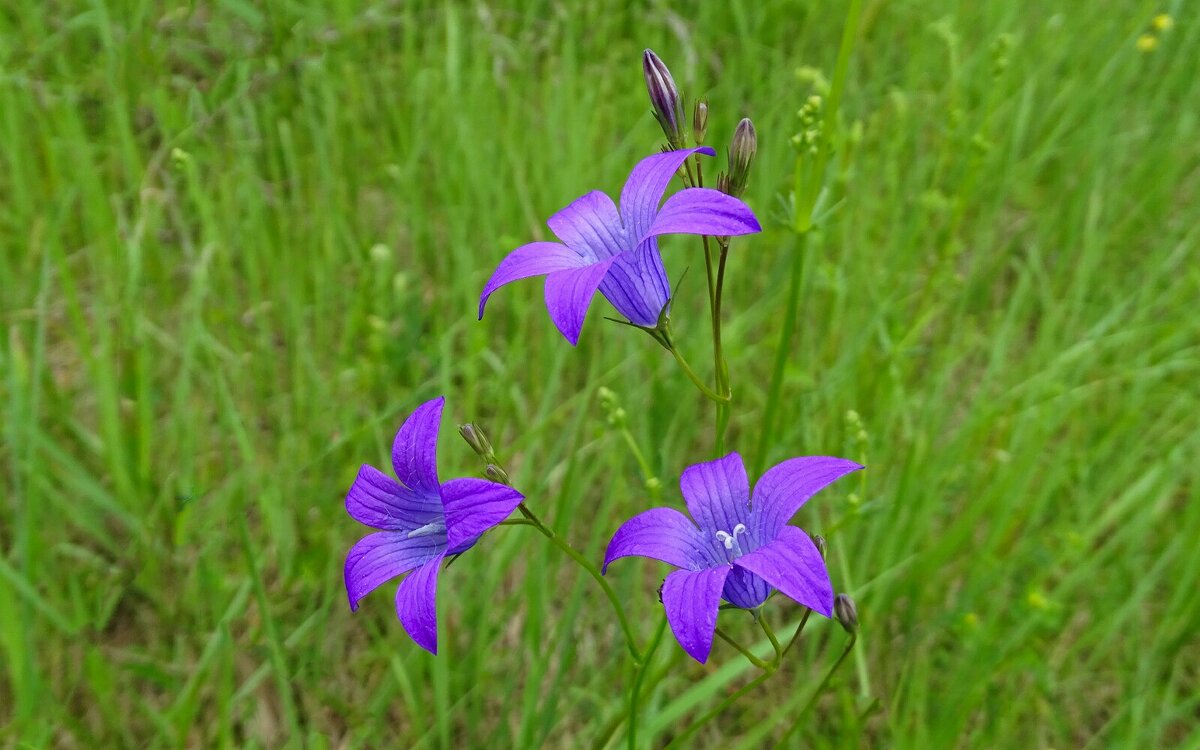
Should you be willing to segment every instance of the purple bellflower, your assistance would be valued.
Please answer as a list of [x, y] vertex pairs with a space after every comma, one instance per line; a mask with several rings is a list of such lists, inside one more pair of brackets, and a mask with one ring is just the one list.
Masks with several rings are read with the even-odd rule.
[[661, 597], [671, 629], [684, 651], [703, 664], [710, 654], [721, 598], [740, 608], [758, 608], [775, 588], [795, 601], [829, 618], [834, 609], [834, 594], [824, 560], [808, 534], [787, 522], [812, 495], [845, 474], [864, 468], [853, 461], [825, 456], [791, 458], [766, 471], [757, 483], [752, 497], [742, 458], [735, 452], [720, 459], [691, 466], [681, 476], [681, 491], [693, 520], [673, 508], [652, 508], [626, 521], [613, 536], [605, 555], [603, 572], [615, 558], [641, 556], [666, 562], [679, 568], [666, 576]]
[[659, 205], [670, 181], [693, 152], [714, 156], [712, 148], [702, 147], [654, 154], [637, 163], [621, 191], [619, 210], [608, 195], [599, 191], [590, 191], [550, 217], [547, 224], [561, 242], [535, 242], [518, 247], [502, 261], [482, 291], [478, 313], [482, 319], [487, 298], [500, 287], [523, 278], [545, 275], [545, 302], [554, 324], [573, 346], [577, 343], [591, 299], [598, 289], [631, 324], [651, 328], [656, 327], [672, 293], [657, 245], [657, 236], [674, 233], [725, 236], [752, 234], [762, 229], [750, 208], [738, 199], [709, 188], [686, 188]]
[[399, 482], [370, 465], [363, 465], [346, 498], [346, 510], [356, 521], [379, 530], [361, 539], [348, 553], [343, 572], [351, 609], [356, 610], [361, 599], [387, 581], [408, 572], [396, 592], [396, 611], [402, 626], [417, 644], [433, 653], [437, 652], [436, 590], [440, 565], [447, 556], [460, 554], [475, 544], [483, 533], [505, 520], [524, 498], [520, 493], [508, 486], [469, 477], [439, 482], [436, 464], [436, 448], [444, 400], [441, 396], [420, 406], [400, 427], [392, 447], [393, 467]]

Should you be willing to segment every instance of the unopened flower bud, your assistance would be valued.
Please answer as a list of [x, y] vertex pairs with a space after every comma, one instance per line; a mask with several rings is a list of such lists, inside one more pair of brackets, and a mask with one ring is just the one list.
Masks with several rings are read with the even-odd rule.
[[727, 193], [739, 198], [745, 190], [751, 166], [757, 150], [757, 141], [756, 134], [753, 124], [749, 118], [743, 118], [735, 129], [728, 154], [729, 174]]
[[853, 635], [857, 633], [859, 625], [856, 607], [854, 600], [844, 593], [836, 595], [834, 606], [834, 613], [835, 617], [845, 630], [849, 634]]
[[822, 535], [816, 534], [811, 534], [812, 540], [823, 560], [827, 558], [827, 544], [826, 540]]
[[467, 423], [459, 426], [459, 430], [460, 434], [463, 438], [477, 454], [486, 461], [490, 461], [494, 456], [493, 447], [481, 428], [472, 423]]
[[676, 149], [682, 147], [684, 139], [683, 131], [685, 118], [681, 96], [668, 68], [652, 50], [646, 49], [643, 54], [643, 70], [646, 84], [655, 117], [661, 126], [671, 148]]
[[502, 484], [508, 485], [510, 481], [509, 477], [503, 468], [490, 462], [485, 468], [485, 476], [490, 480]]
[[704, 143], [707, 131], [708, 117], [708, 105], [706, 100], [702, 99], [696, 101], [693, 114], [693, 139], [698, 146]]

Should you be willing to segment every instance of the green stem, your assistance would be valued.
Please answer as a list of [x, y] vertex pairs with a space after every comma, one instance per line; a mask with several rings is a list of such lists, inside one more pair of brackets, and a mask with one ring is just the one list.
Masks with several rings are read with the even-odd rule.
[[[592, 745], [593, 750], [603, 750], [611, 738], [628, 717], [628, 711], [622, 710], [613, 715], [597, 735]], [[647, 690], [652, 690], [671, 674], [676, 671], [675, 656], [671, 656], [648, 681], [644, 681]]]
[[808, 622], [813, 610], [807, 608], [801, 621], [792, 637], [782, 651], [782, 655], [784, 658], [796, 642], [797, 642], [807, 623]]
[[[831, 133], [837, 124], [836, 120], [838, 113], [846, 76], [857, 30], [862, 0], [851, 0], [835, 65], [835, 69], [829, 92], [828, 105], [826, 109], [825, 121], [828, 126], [825, 130], [827, 134]], [[824, 138], [818, 155], [815, 179], [822, 182], [829, 155], [832, 149], [828, 135]]]
[[719, 404], [724, 403], [728, 403], [730, 400], [728, 396], [722, 396], [713, 391], [704, 384], [692, 369], [675, 346], [671, 345], [669, 349], [677, 362], [687, 376], [692, 382], [705, 396]]
[[857, 640], [857, 633], [853, 633], [850, 638], [842, 653], [830, 669], [804, 706], [796, 716], [796, 720], [775, 746], [777, 748], [786, 747], [789, 739], [800, 726], [800, 720], [815, 703], [818, 698], [853, 648]]
[[760, 611], [757, 619], [762, 629], [771, 643], [775, 653], [775, 657], [772, 663], [772, 668], [777, 668], [781, 662], [783, 655], [783, 651], [775, 634]]
[[776, 418], [778, 411], [784, 372], [791, 350], [806, 256], [805, 247], [806, 233], [801, 233], [789, 249], [792, 261], [787, 300], [785, 304], [783, 321], [778, 342], [776, 346], [775, 357], [755, 460], [754, 476], [761, 476], [771, 445]]
[[648, 647], [645, 655], [637, 669], [630, 694], [629, 713], [628, 746], [629, 750], [636, 750], [637, 712], [640, 688], [653, 657], [663, 637], [667, 624], [665, 616], [661, 621]]
[[761, 474], [771, 442], [775, 416], [778, 410], [783, 372], [791, 345], [805, 260], [804, 244], [808, 233], [812, 226], [811, 215], [813, 205], [825, 178], [825, 171], [832, 148], [832, 134], [837, 125], [837, 118], [851, 55], [857, 33], [862, 2], [858, 0], [850, 0], [825, 112], [823, 129], [825, 136], [821, 140], [813, 171], [808, 175], [809, 195], [801, 196], [801, 159], [797, 157], [796, 170], [797, 188], [794, 203], [796, 214], [792, 220], [799, 239], [798, 247], [794, 249], [788, 299], [765, 410], [756, 461], [756, 474]]
[[730, 636], [718, 626], [715, 631], [716, 635], [740, 652], [741, 654], [755, 666], [760, 669], [768, 672], [773, 671], [774, 666], [760, 659]]
[[[717, 390], [731, 400], [732, 396], [729, 379], [728, 365], [724, 355], [722, 337], [722, 310], [723, 290], [729, 245], [729, 239], [718, 240], [720, 249], [717, 274], [714, 306], [712, 311], [714, 364], [716, 375]], [[724, 454], [725, 433], [730, 419], [730, 406], [728, 402], [717, 405], [717, 432], [716, 439], [717, 455]]]
[[[702, 236], [706, 270], [707, 285], [709, 298], [710, 316], [715, 316], [716, 303], [717, 299], [712, 257], [708, 236]], [[699, 153], [692, 157], [695, 163], [696, 175], [694, 180], [691, 176], [690, 162], [684, 162], [690, 166], [687, 171], [688, 177], [694, 187], [703, 187], [703, 179], [702, 164]]]
[[525, 504], [521, 503], [518, 508], [530, 524], [539, 530], [544, 536], [565, 553], [590, 575], [602, 589], [609, 600], [622, 628], [628, 649], [635, 663], [641, 664], [642, 657], [636, 645], [636, 640], [621, 603], [615, 592], [599, 570], [593, 567], [586, 558], [541, 521]]
[[683, 733], [672, 739], [664, 750], [669, 750], [680, 746], [706, 723], [718, 715], [740, 698], [767, 680], [774, 672], [764, 672], [753, 680], [729, 696], [686, 728]]
[[619, 431], [639, 466], [641, 470], [644, 484], [649, 490], [652, 499], [657, 500], [661, 490], [657, 482], [653, 482], [656, 478], [644, 454], [638, 445], [633, 435], [627, 426], [622, 424]]

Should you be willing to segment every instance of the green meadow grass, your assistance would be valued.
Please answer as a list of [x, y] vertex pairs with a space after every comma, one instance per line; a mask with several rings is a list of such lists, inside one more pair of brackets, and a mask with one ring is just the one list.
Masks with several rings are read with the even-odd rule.
[[[667, 503], [679, 504], [678, 473], [713, 455], [713, 411], [648, 337], [605, 321], [599, 299], [574, 350], [551, 327], [535, 281], [500, 291], [482, 324], [474, 319], [479, 289], [508, 249], [548, 234], [543, 219], [586, 189], [618, 190], [630, 166], [661, 142], [641, 83], [640, 50], [654, 47], [687, 91], [711, 99], [710, 141], [724, 145], [738, 117], [753, 116], [761, 143], [748, 199], [769, 229], [733, 246], [725, 334], [735, 394], [729, 446], [753, 456], [782, 315], [791, 240], [782, 227], [796, 111], [812, 90], [796, 68], [832, 69], [845, 12], [840, 2], [529, 3], [515, 9], [470, 2], [89, 2], [15, 0], [0, 11], [0, 745], [19, 747], [590, 747], [615, 718], [630, 678], [619, 629], [592, 584], [529, 528], [499, 529], [441, 575], [441, 656], [426, 655], [399, 628], [388, 585], [351, 616], [340, 577], [345, 551], [363, 532], [341, 504], [360, 462], [386, 466], [393, 430], [421, 400], [447, 395], [441, 475], [464, 476], [480, 469], [450, 420], [483, 423], [533, 508], [595, 560], [618, 522], [652, 502], [641, 469], [595, 396], [602, 385], [617, 393]], [[828, 535], [834, 586], [856, 596], [863, 630], [858, 649], [811, 712], [799, 713], [846, 638], [834, 623], [814, 620], [783, 671], [699, 732], [694, 747], [760, 748], [784, 738], [795, 747], [1200, 747], [1200, 314], [1200, 25], [1184, 1], [1036, 4], [867, 1], [843, 103], [844, 148], [834, 162], [828, 213], [810, 242], [803, 301], [769, 462], [809, 453], [861, 459], [870, 469], [819, 494], [796, 522]], [[670, 641], [657, 655], [666, 676], [646, 698], [639, 737], [658, 747], [754, 672], [720, 641], [708, 666], [694, 664]], [[683, 349], [710, 376], [702, 254], [695, 238], [672, 237], [662, 245], [673, 280], [685, 276], [673, 318]], [[629, 559], [609, 572], [645, 639], [658, 621], [655, 588], [666, 567]], [[1159, 11], [1176, 20], [1149, 54], [1135, 44]], [[788, 635], [799, 609], [776, 599], [769, 616]], [[756, 637], [750, 618], [728, 612], [721, 622], [744, 639]], [[992, 50], [1007, 33], [1010, 65], [998, 71]]]

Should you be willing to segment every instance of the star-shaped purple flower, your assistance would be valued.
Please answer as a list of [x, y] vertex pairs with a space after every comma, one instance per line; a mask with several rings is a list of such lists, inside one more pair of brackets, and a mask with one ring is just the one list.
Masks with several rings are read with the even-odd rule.
[[356, 520], [379, 531], [363, 538], [348, 552], [343, 573], [351, 610], [356, 610], [361, 599], [386, 581], [408, 572], [396, 592], [396, 609], [401, 624], [416, 643], [432, 653], [437, 653], [436, 591], [439, 568], [446, 555], [456, 555], [472, 547], [482, 534], [506, 519], [524, 498], [521, 494], [508, 486], [469, 477], [439, 482], [436, 464], [436, 448], [444, 399], [440, 397], [422, 404], [400, 427], [392, 447], [393, 467], [399, 482], [370, 465], [363, 465], [346, 498], [346, 510]]
[[552, 321], [573, 346], [577, 343], [589, 304], [598, 289], [627, 320], [642, 327], [655, 327], [672, 291], [657, 246], [657, 236], [673, 233], [724, 236], [744, 235], [760, 231], [760, 225], [749, 207], [737, 199], [713, 189], [689, 188], [678, 192], [659, 207], [663, 195], [674, 175], [692, 153], [715, 154], [712, 148], [702, 147], [655, 154], [644, 159], [631, 172], [620, 195], [620, 211], [605, 192], [590, 191], [550, 217], [547, 225], [562, 242], [535, 242], [516, 248], [501, 263], [482, 291], [478, 315], [482, 319], [487, 298], [504, 284], [534, 276], [546, 275], [545, 300]]
[[741, 455], [732, 453], [720, 459], [691, 466], [681, 475], [681, 490], [689, 511], [699, 526], [673, 508], [652, 508], [626, 521], [611, 539], [606, 552], [603, 570], [616, 558], [643, 555], [681, 568], [668, 574], [662, 589], [662, 598], [670, 627], [684, 651], [703, 664], [710, 653], [721, 598], [740, 608], [755, 608], [762, 604], [774, 589], [827, 617], [832, 614], [834, 602], [832, 586], [824, 561], [809, 535], [797, 527], [787, 525], [792, 516], [814, 494], [843, 475], [864, 468], [850, 460], [828, 457], [799, 457], [782, 462], [766, 472], [756, 484], [752, 497]]

